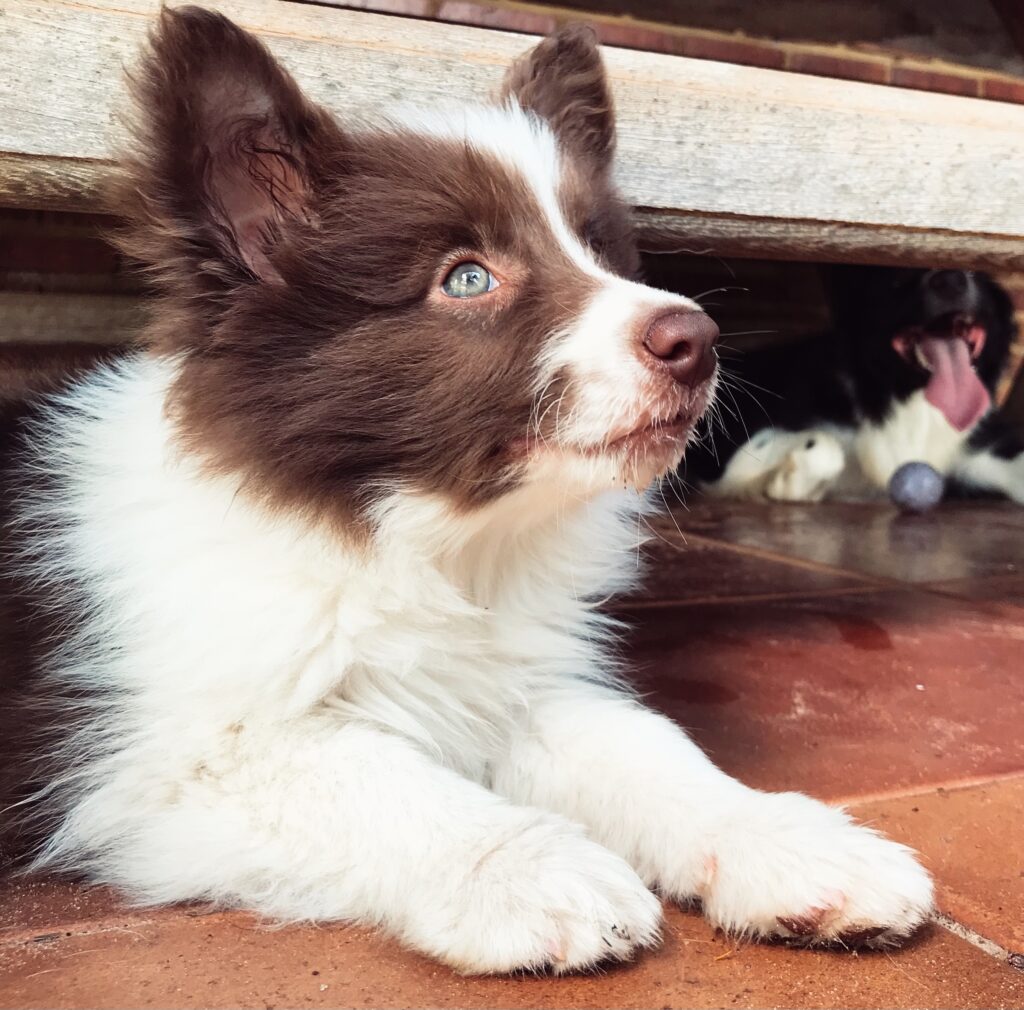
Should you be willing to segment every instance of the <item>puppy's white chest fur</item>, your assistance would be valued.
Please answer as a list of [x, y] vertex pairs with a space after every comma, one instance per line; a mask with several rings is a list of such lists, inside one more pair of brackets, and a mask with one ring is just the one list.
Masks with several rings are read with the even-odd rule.
[[[96, 677], [98, 687], [130, 687], [139, 701], [126, 704], [122, 718], [137, 724], [160, 722], [162, 740], [177, 740], [187, 760], [190, 740], [204, 741], [231, 727], [300, 716], [318, 707], [377, 722], [423, 743], [452, 766], [476, 777], [524, 699], [545, 680], [596, 662], [587, 637], [601, 625], [586, 598], [618, 584], [605, 559], [634, 533], [628, 496], [617, 494], [595, 503], [571, 525], [560, 520], [557, 495], [546, 504], [508, 498], [470, 524], [428, 497], [394, 493], [377, 505], [373, 541], [360, 542], [288, 514], [275, 516], [251, 504], [236, 478], [210, 475], [176, 451], [163, 403], [176, 366], [168, 360], [142, 357], [77, 389], [52, 417], [51, 464], [75, 513], [70, 518], [47, 515], [51, 505], [41, 499], [34, 506], [38, 518], [61, 519], [61, 539], [38, 545], [54, 586], [80, 572], [96, 618], [75, 644], [75, 674]], [[537, 523], [537, 508], [550, 510], [550, 521]]]

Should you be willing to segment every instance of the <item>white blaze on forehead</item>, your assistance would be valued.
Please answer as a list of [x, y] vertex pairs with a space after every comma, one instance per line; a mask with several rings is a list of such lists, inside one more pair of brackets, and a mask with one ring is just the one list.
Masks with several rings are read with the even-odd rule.
[[598, 317], [605, 312], [612, 312], [604, 326], [625, 322], [623, 314], [631, 305], [635, 311], [646, 306], [687, 309], [700, 309], [692, 300], [625, 280], [605, 270], [567, 224], [558, 199], [562, 169], [562, 153], [557, 138], [544, 120], [513, 103], [497, 106], [454, 106], [429, 108], [399, 108], [393, 115], [396, 126], [430, 137], [466, 144], [492, 155], [526, 182], [558, 243], [573, 262], [588, 276], [601, 282], [603, 289], [593, 303], [591, 314]]
[[495, 106], [440, 107], [429, 109], [399, 109], [393, 116], [398, 126], [411, 132], [468, 145], [477, 150], [492, 155], [504, 166], [521, 177], [533, 195], [556, 241], [572, 262], [588, 276], [604, 281], [612, 276], [598, 265], [592, 254], [566, 224], [558, 199], [562, 169], [562, 155], [557, 138], [544, 120], [512, 103]]

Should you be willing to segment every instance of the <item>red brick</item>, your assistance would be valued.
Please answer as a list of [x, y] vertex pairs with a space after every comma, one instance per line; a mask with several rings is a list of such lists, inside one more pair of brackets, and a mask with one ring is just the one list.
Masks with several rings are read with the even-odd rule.
[[811, 51], [790, 51], [787, 58], [786, 69], [799, 73], [884, 84], [889, 81], [889, 65], [883, 61], [832, 55]]
[[637, 25], [628, 25], [621, 22], [594, 22], [594, 28], [602, 45], [619, 46], [624, 49], [642, 49], [648, 52], [675, 52], [674, 41], [667, 32], [659, 32], [653, 29], [643, 28]]
[[432, 16], [433, 0], [320, 0], [332, 6], [342, 6], [389, 14], [425, 18]]
[[896, 64], [892, 70], [891, 81], [893, 85], [927, 91], [938, 92], [975, 97], [979, 95], [979, 80], [976, 78], [946, 73], [940, 71]]
[[602, 44], [624, 48], [672, 54], [681, 54], [682, 36], [645, 26], [620, 22], [594, 22], [594, 27]]
[[558, 24], [557, 20], [552, 16], [524, 10], [491, 6], [466, 0], [444, 0], [430, 16], [442, 21], [455, 22], [475, 26], [541, 35], [548, 34], [555, 30]]
[[594, 23], [602, 44], [646, 51], [651, 51], [737, 64], [782, 69], [786, 54], [772, 43], [760, 43], [720, 36], [713, 36], [664, 31], [649, 26], [618, 21]]
[[728, 38], [692, 35], [694, 36], [681, 36], [682, 46], [679, 52], [683, 55], [700, 59], [706, 59], [759, 67], [782, 69], [785, 63], [785, 52], [771, 43], [760, 43]]
[[1001, 78], [982, 78], [982, 94], [985, 99], [1024, 104], [1024, 80], [1009, 80]]

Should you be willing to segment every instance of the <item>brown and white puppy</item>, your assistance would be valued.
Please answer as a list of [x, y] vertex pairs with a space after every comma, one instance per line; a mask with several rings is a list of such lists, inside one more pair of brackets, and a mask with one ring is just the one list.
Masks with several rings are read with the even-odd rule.
[[542, 42], [511, 69], [502, 101], [344, 124], [309, 102], [261, 44], [217, 14], [191, 9], [163, 12], [135, 84], [140, 134], [125, 186], [126, 248], [145, 264], [161, 294], [146, 350], [78, 382], [24, 422], [11, 465], [22, 485], [8, 535], [5, 678], [21, 694], [7, 705], [7, 732], [23, 759], [6, 765], [8, 840], [41, 836], [33, 862], [119, 885], [136, 901], [212, 900], [284, 918], [371, 922], [465, 972], [584, 968], [655, 943], [661, 914], [651, 887], [673, 900], [699, 898], [712, 921], [740, 934], [881, 943], [909, 934], [929, 913], [932, 885], [909, 851], [803, 795], [758, 793], [721, 774], [677, 728], [617, 687], [597, 601], [628, 584], [645, 485], [675, 466], [714, 389], [716, 326], [690, 301], [632, 281], [637, 259], [624, 208], [612, 188], [613, 118], [608, 87], [591, 33], [570, 28]]

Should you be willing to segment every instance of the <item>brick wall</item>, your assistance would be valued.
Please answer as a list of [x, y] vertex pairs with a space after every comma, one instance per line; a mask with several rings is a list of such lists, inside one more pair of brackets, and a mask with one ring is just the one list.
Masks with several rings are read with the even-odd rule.
[[1014, 32], [1024, 33], [1024, 25], [1020, 25], [1020, 0], [563, 0], [527, 0], [537, 4], [573, 8], [585, 15], [629, 16], [663, 24], [728, 32], [741, 31], [751, 38], [818, 44], [875, 47], [926, 58], [933, 58], [1024, 77], [1024, 53], [1020, 44], [1014, 41]]
[[[694, 27], [593, 10], [586, 0], [581, 0], [576, 7], [500, 0], [325, 0], [333, 5], [534, 34], [546, 34], [563, 22], [584, 19], [593, 24], [604, 44], [718, 61], [1024, 104], [1024, 59], [1007, 58], [994, 61], [997, 65], [1022, 68], [1019, 75], [953, 60], [949, 46], [934, 45], [944, 56], [929, 55], [919, 38], [901, 44], [914, 44], [916, 52], [900, 47], [900, 38], [889, 44], [883, 40], [834, 43], [753, 36], [742, 31]], [[634, 11], [648, 10], [648, 5], [635, 3]], [[819, 8], [833, 8], [833, 4], [818, 4]]]

